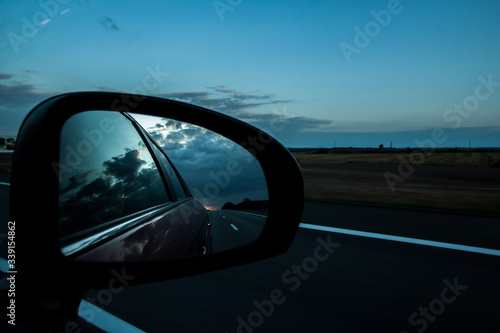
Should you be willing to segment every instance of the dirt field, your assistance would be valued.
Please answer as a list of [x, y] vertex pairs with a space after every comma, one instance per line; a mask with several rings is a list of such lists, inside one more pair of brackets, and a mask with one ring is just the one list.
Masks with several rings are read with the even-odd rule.
[[298, 154], [294, 154], [303, 170], [306, 198], [380, 203], [419, 207], [424, 207], [500, 214], [500, 169], [498, 165], [500, 158], [499, 153], [434, 153], [419, 161], [413, 156], [413, 166], [410, 162], [409, 154]]
[[[415, 155], [412, 159], [413, 164], [410, 163], [410, 154], [314, 154], [294, 153], [303, 170], [306, 199], [338, 200], [390, 204], [406, 206], [458, 210], [500, 214], [500, 153], [433, 153], [419, 161]], [[11, 162], [12, 154], [2, 153], [0, 157], [0, 175], [7, 177], [11, 170]]]

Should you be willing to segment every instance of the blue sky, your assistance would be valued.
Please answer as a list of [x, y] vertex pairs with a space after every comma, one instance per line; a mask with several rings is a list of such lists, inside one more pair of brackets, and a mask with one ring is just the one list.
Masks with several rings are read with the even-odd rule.
[[377, 146], [381, 144], [406, 147], [431, 137], [434, 129], [443, 128], [447, 138], [437, 146], [468, 146], [470, 140], [473, 146], [500, 146], [500, 1], [343, 1], [249, 1], [245, 0], [197, 1], [111, 1], [57, 0], [15, 2], [0, 0], [0, 135], [16, 134], [23, 118], [32, 107], [49, 96], [72, 91], [101, 90], [139, 92], [187, 101], [226, 113], [264, 128], [269, 128], [269, 119], [284, 119], [286, 126], [273, 134], [287, 146]]

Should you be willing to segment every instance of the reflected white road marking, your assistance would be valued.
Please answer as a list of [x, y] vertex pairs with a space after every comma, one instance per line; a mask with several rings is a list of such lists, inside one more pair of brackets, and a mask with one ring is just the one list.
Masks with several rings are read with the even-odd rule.
[[234, 224], [230, 224], [230, 225], [233, 229], [237, 231], [238, 230], [239, 230]]
[[266, 218], [268, 217], [265, 215], [264, 215], [253, 213], [241, 211], [231, 211], [234, 213], [243, 214], [256, 216]]
[[500, 250], [491, 249], [471, 246], [448, 243], [442, 242], [419, 239], [397, 236], [376, 233], [331, 227], [302, 223], [298, 227], [309, 229], [325, 231], [357, 236], [371, 238], [394, 241], [428, 246], [476, 253], [500, 256]]

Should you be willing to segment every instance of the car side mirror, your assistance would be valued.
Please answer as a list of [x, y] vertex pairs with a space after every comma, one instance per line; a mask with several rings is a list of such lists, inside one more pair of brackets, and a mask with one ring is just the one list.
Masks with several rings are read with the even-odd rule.
[[[10, 220], [16, 225], [16, 259], [18, 300], [24, 309], [17, 310], [20, 316], [44, 309], [48, 311], [76, 315], [76, 309], [82, 294], [90, 288], [106, 288], [116, 272], [124, 272], [135, 277], [128, 285], [153, 282], [210, 271], [267, 258], [285, 252], [291, 245], [299, 225], [303, 206], [303, 184], [301, 171], [294, 157], [275, 139], [251, 125], [217, 112], [180, 102], [153, 97], [103, 92], [79, 92], [55, 96], [39, 104], [26, 117], [20, 129], [13, 158], [10, 197]], [[154, 256], [152, 250], [139, 255], [127, 256], [125, 252], [115, 251], [116, 243], [100, 253], [91, 252], [119, 237], [126, 243], [124, 236], [145, 223], [154, 224], [154, 214], [145, 219], [140, 215], [146, 211], [151, 212], [155, 209], [166, 209], [164, 198], [158, 200], [157, 193], [164, 191], [171, 203], [187, 202], [194, 215], [210, 214], [211, 209], [193, 197], [180, 166], [176, 166], [152, 136], [137, 124], [136, 118], [151, 116], [203, 129], [234, 145], [252, 164], [252, 177], [262, 177], [250, 190], [246, 206], [228, 199], [228, 206], [246, 213], [266, 216], [265, 223], [261, 223], [252, 236], [233, 246], [208, 253], [199, 244], [207, 244], [208, 239], [190, 244], [190, 248], [173, 256]], [[119, 126], [119, 121], [134, 127], [138, 140], [119, 132], [111, 133], [102, 146], [93, 145], [90, 139], [99, 140], [99, 136], [92, 136], [92, 129], [98, 128], [103, 133]], [[165, 232], [169, 230], [152, 228], [127, 249], [136, 249], [150, 241], [154, 230]], [[90, 124], [86, 131], [88, 144], [77, 138], [83, 132], [75, 130], [83, 122]], [[159, 232], [155, 233], [157, 249], [166, 249]], [[204, 232], [201, 219], [196, 222], [199, 231]], [[233, 162], [225, 172], [238, 169]], [[170, 222], [179, 221], [181, 215], [172, 216]], [[119, 143], [123, 145], [113, 152], [112, 146]], [[105, 238], [88, 239], [98, 233]], [[81, 156], [68, 156], [72, 149]], [[151, 174], [154, 168], [162, 170], [155, 175]], [[120, 226], [124, 228], [110, 233], [111, 229]], [[86, 205], [78, 200], [87, 200]], [[131, 224], [121, 224], [133, 220]]]

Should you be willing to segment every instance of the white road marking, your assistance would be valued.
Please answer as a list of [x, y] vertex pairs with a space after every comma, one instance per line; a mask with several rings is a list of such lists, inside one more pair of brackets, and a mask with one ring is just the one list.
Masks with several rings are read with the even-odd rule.
[[79, 315], [82, 319], [87, 320], [83, 317], [91, 311], [93, 315], [93, 319], [88, 321], [93, 325], [104, 331], [109, 332], [139, 333], [144, 333], [145, 331], [141, 330], [134, 326], [113, 315], [90, 303], [84, 300], [81, 300], [79, 311]]
[[0, 257], [0, 271], [5, 273], [6, 272], [9, 270], [9, 265], [7, 260], [2, 257]]
[[238, 231], [239, 230], [234, 224], [230, 224], [230, 225], [234, 230]]
[[[81, 318], [89, 322], [93, 325], [104, 331], [109, 332], [141, 333], [145, 332], [134, 326], [115, 316], [88, 302], [84, 300], [81, 300], [78, 313]], [[9, 268], [9, 265], [7, 260], [1, 257], [0, 258], [0, 271], [4, 272], [8, 272]], [[92, 320], [87, 320], [88, 314], [92, 314]]]
[[450, 249], [469, 252], [492, 255], [496, 256], [500, 256], [500, 250], [470, 246], [434, 241], [404, 237], [368, 232], [346, 229], [325, 226], [302, 223], [298, 227], [309, 229], [325, 231], [357, 236], [378, 239], [421, 245], [442, 248]]

